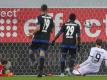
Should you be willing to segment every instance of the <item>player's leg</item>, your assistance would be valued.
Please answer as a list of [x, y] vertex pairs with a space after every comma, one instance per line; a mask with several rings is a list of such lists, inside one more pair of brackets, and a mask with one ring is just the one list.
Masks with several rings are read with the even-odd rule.
[[31, 65], [33, 68], [35, 64], [36, 66], [36, 63], [38, 55], [38, 44], [31, 44], [29, 51], [29, 55], [31, 63]]
[[77, 69], [74, 69], [72, 73], [75, 75], [79, 75], [83, 76], [91, 73], [97, 73], [99, 71], [93, 68], [88, 65], [85, 65]]
[[73, 72], [72, 70], [73, 75], [77, 75], [76, 76], [80, 75], [81, 76], [87, 74], [88, 68], [86, 65], [81, 67], [80, 66], [79, 64], [75, 66]]
[[48, 44], [40, 44], [39, 53], [39, 68], [38, 66], [39, 72], [38, 77], [42, 77], [44, 66], [46, 54], [46, 50], [48, 49]]
[[69, 56], [70, 54], [69, 65], [70, 71], [71, 73], [74, 67], [74, 65], [76, 61], [76, 49], [71, 48], [70, 50], [69, 48]]
[[66, 65], [65, 67], [66, 59], [66, 55], [68, 50], [65, 48], [61, 48], [61, 68], [60, 66], [61, 70], [61, 74], [64, 74], [65, 70], [65, 69]]
[[41, 48], [39, 51], [39, 64], [38, 68], [39, 70], [38, 77], [41, 77], [43, 73], [44, 64], [45, 58], [45, 53], [44, 49]]
[[71, 72], [75, 75], [78, 76], [78, 75], [83, 76], [90, 73], [92, 70], [90, 69], [86, 66], [83, 66], [77, 69], [75, 69]]
[[72, 72], [72, 74], [77, 76], [81, 76], [81, 73], [79, 71], [74, 69]]

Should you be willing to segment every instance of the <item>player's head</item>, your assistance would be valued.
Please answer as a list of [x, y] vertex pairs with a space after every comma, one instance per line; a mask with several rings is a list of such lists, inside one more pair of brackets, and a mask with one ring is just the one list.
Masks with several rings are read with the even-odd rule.
[[70, 21], [75, 21], [76, 17], [77, 16], [73, 13], [72, 12], [69, 16]]
[[8, 61], [4, 59], [0, 59], [2, 60], [0, 61], [2, 65], [6, 65], [8, 62]]
[[45, 4], [44, 3], [41, 7], [41, 13], [47, 13], [48, 9], [47, 5]]
[[96, 42], [97, 47], [98, 46], [102, 46], [102, 40], [101, 39], [97, 39]]

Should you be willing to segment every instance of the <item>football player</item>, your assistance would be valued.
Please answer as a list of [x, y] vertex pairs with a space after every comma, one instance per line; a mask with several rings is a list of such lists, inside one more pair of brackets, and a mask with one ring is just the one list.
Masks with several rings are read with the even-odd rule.
[[63, 24], [60, 30], [53, 41], [52, 40], [52, 44], [54, 44], [58, 37], [63, 33], [63, 40], [61, 44], [61, 55], [62, 53], [61, 62], [61, 76], [63, 76], [65, 71], [65, 66], [66, 68], [65, 64], [66, 58], [67, 53], [68, 53], [70, 57], [69, 62], [69, 70], [70, 68], [69, 76], [71, 71], [72, 73], [72, 70], [74, 66], [74, 64], [76, 60], [76, 54], [77, 46], [79, 51], [80, 39], [80, 28], [79, 23], [78, 25], [75, 21], [76, 19], [76, 15], [73, 13], [72, 12], [69, 16], [69, 20], [65, 23]]
[[107, 66], [107, 51], [105, 50], [101, 47], [102, 43], [102, 40], [98, 39], [96, 41], [96, 46], [91, 48], [91, 49], [88, 59], [79, 65], [79, 64], [75, 66], [75, 70], [74, 68], [73, 73], [75, 75], [85, 75], [91, 73], [95, 73], [99, 72], [100, 67], [103, 60], [105, 61], [105, 65]]
[[48, 49], [50, 38], [51, 33], [54, 27], [54, 23], [52, 18], [49, 14], [48, 16], [48, 8], [46, 4], [43, 4], [41, 7], [40, 12], [42, 13], [36, 18], [36, 22], [37, 26], [35, 26], [35, 30], [34, 33], [30, 33], [29, 35], [34, 35], [31, 46], [30, 47], [31, 51], [29, 51], [33, 53], [30, 53], [30, 58], [33, 63], [36, 59], [35, 60], [35, 56], [36, 54], [40, 56], [38, 56], [39, 58], [39, 65], [38, 70], [39, 68], [38, 77], [42, 77], [44, 65], [45, 57], [47, 48]]

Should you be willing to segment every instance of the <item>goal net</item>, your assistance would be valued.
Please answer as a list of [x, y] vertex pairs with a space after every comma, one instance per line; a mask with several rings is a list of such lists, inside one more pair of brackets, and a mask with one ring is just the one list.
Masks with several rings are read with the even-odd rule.
[[[29, 53], [29, 47], [31, 43], [31, 40], [26, 34], [31, 32], [33, 28], [32, 25], [35, 25], [35, 19], [39, 14], [39, 8], [0, 8], [0, 58], [5, 58], [11, 61], [12, 65], [12, 68], [15, 74], [26, 75], [36, 74], [37, 72], [37, 66], [35, 70], [32, 70], [30, 66]], [[107, 9], [105, 8], [50, 8], [49, 10], [49, 14], [53, 17], [55, 24], [55, 31], [52, 35], [51, 33], [51, 40], [53, 40], [54, 33], [56, 34], [60, 29], [60, 25], [67, 20], [67, 16], [68, 17], [70, 13], [75, 13], [77, 16], [77, 20], [75, 21], [81, 25], [81, 39], [82, 43], [81, 44], [81, 49], [79, 53], [78, 51], [77, 57], [78, 63], [80, 63], [87, 59], [91, 47], [94, 46], [95, 46], [95, 42], [96, 38], [99, 38], [103, 40], [103, 48], [105, 48], [106, 50], [107, 44]], [[45, 65], [46, 70], [48, 73], [51, 72], [55, 74], [59, 74], [60, 70], [60, 59], [61, 55], [60, 51], [59, 44], [62, 40], [62, 35], [57, 41], [57, 43], [54, 47], [50, 46], [47, 52], [48, 52], [47, 58], [46, 61], [46, 67]], [[92, 21], [92, 27], [88, 28], [84, 27], [84, 23], [87, 19], [88, 20]], [[106, 68], [103, 64], [99, 73], [97, 74], [105, 74], [107, 73], [107, 69]]]

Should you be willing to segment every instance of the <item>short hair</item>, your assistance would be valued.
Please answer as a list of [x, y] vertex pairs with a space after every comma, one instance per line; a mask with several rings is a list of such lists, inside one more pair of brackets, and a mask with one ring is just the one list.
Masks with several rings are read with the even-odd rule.
[[2, 65], [9, 63], [8, 62], [8, 61], [4, 59], [0, 59], [2, 60], [0, 61]]
[[97, 45], [101, 46], [102, 44], [102, 40], [101, 39], [97, 39], [96, 41], [96, 45]]
[[41, 11], [47, 11], [48, 8], [46, 4], [43, 4], [41, 7]]
[[69, 19], [73, 21], [75, 21], [76, 17], [77, 16], [73, 13], [72, 12], [69, 16]]

